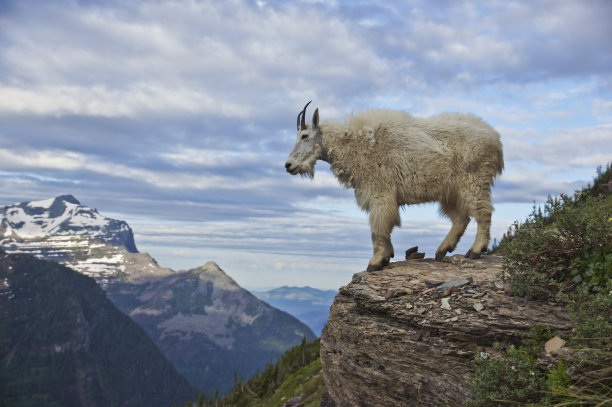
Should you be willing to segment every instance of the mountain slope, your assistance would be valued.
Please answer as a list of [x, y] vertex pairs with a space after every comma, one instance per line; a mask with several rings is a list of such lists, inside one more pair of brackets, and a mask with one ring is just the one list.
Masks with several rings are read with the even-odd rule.
[[249, 377], [288, 348], [300, 342], [304, 337], [310, 340], [316, 337], [309, 328], [288, 314], [270, 306], [243, 289], [214, 263], [210, 262], [203, 266], [192, 270], [174, 273], [161, 279], [150, 280], [145, 284], [129, 282], [111, 284], [107, 290], [110, 299], [144, 328], [159, 347], [192, 384], [198, 385], [210, 392], [217, 388], [223, 393], [229, 390], [234, 380], [234, 372], [243, 377]]
[[265, 369], [252, 377], [247, 381], [240, 380], [234, 386], [228, 395], [221, 400], [209, 399], [209, 405], [221, 405], [229, 407], [247, 406], [254, 407], [279, 407], [287, 405], [307, 407], [313, 407], [321, 405], [322, 394], [325, 386], [322, 375], [320, 356], [320, 343], [318, 339], [310, 342], [303, 341], [301, 344], [290, 349], [277, 359], [276, 363], [267, 365]]
[[94, 280], [56, 263], [43, 261], [27, 255], [9, 255], [0, 249], [0, 399], [4, 405], [45, 406], [85, 405], [90, 406], [166, 406], [192, 398], [195, 390], [160, 352], [142, 329], [129, 318], [114, 307]]
[[294, 316], [307, 325], [318, 335], [320, 335], [329, 315], [329, 310], [338, 291], [332, 290], [321, 290], [308, 287], [292, 287], [284, 286], [276, 289], [263, 292], [252, 292], [255, 296], [271, 305], [288, 313]]

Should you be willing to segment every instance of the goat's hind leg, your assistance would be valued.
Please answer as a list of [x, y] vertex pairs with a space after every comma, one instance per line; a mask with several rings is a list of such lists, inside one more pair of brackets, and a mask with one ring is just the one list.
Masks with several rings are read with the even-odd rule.
[[446, 253], [454, 251], [470, 220], [469, 215], [458, 208], [456, 202], [452, 203], [445, 202], [447, 203], [441, 203], [440, 211], [451, 219], [452, 223], [452, 227], [443, 241], [437, 250], [435, 256], [436, 261], [440, 261], [445, 257]]
[[477, 233], [474, 243], [465, 256], [474, 259], [479, 258], [482, 252], [486, 251], [488, 247], [490, 239], [490, 230], [493, 207], [491, 203], [490, 192], [490, 188], [488, 185], [480, 189], [479, 199], [475, 204], [471, 213], [477, 223]]

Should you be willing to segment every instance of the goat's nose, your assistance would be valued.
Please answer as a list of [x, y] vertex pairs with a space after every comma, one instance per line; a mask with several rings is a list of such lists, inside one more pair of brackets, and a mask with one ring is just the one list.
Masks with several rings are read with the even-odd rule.
[[286, 170], [288, 171], [292, 164], [289, 162], [288, 161], [285, 165]]

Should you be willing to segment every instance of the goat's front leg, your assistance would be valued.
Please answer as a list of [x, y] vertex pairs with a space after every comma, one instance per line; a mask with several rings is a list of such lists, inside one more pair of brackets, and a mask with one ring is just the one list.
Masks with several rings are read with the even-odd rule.
[[398, 207], [394, 201], [382, 201], [370, 206], [370, 220], [371, 234], [373, 246], [373, 255], [368, 264], [367, 271], [375, 271], [381, 269], [389, 264], [390, 258], [394, 257], [394, 252], [390, 237], [393, 227], [400, 225], [400, 219]]

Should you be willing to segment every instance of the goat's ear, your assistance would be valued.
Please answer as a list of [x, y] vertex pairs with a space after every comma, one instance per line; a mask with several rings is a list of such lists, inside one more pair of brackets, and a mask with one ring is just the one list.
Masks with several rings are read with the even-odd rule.
[[316, 108], [314, 114], [313, 113], [312, 123], [313, 129], [315, 129], [319, 127], [319, 115], [318, 108]]

